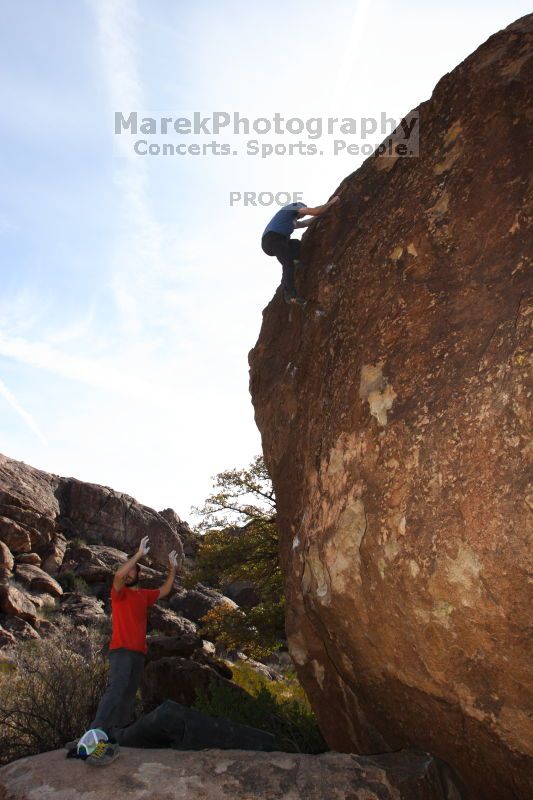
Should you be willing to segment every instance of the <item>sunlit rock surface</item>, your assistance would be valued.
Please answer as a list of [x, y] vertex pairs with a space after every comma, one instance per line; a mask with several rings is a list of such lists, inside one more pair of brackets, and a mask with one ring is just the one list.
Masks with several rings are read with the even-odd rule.
[[259, 340], [250, 354], [250, 387], [264, 453], [277, 495], [290, 650], [331, 749], [374, 753], [415, 744], [454, 764], [466, 780], [475, 799], [532, 798], [531, 643], [530, 525], [533, 491], [527, 477], [531, 448], [531, 250], [531, 111], [533, 15], [529, 15], [496, 34], [437, 84], [430, 100], [420, 104], [420, 157], [370, 158], [335, 191], [341, 201], [306, 232], [296, 278], [300, 293], [313, 301], [304, 309], [285, 306], [278, 292], [265, 310]]
[[399, 753], [367, 758], [335, 753], [316, 755], [212, 749], [197, 751], [180, 751], [169, 749], [122, 748], [119, 758], [103, 769], [92, 767], [80, 760], [65, 760], [65, 751], [54, 751], [20, 760], [0, 769], [0, 800], [35, 800], [52, 797], [62, 800], [93, 800], [100, 797], [124, 797], [135, 800], [461, 800], [454, 781], [445, 766], [426, 754]]

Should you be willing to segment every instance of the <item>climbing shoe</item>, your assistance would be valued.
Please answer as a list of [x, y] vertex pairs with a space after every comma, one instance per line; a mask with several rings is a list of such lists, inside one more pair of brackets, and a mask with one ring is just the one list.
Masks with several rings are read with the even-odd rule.
[[288, 304], [306, 305], [305, 304], [307, 301], [297, 295], [295, 291], [290, 291], [284, 290], [283, 295], [284, 301]]
[[100, 741], [96, 746], [93, 752], [85, 759], [86, 763], [95, 766], [105, 766], [117, 759], [120, 753], [120, 748], [117, 742]]

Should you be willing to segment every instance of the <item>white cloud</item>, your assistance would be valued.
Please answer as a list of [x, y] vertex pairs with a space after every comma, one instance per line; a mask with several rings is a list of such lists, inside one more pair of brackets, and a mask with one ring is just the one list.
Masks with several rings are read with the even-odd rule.
[[42, 444], [46, 444], [46, 439], [33, 417], [23, 408], [14, 395], [7, 387], [4, 382], [0, 378], [0, 395], [13, 409], [23, 420], [38, 438]]
[[35, 342], [18, 337], [10, 338], [0, 333], [0, 354], [19, 363], [24, 364], [76, 381], [122, 394], [131, 394], [154, 402], [154, 392], [157, 388], [152, 385], [148, 388], [144, 380], [136, 378], [125, 369], [121, 371], [119, 360], [108, 358], [92, 359], [82, 355], [72, 354], [56, 348], [45, 342]]
[[[175, 313], [188, 305], [183, 283], [188, 267], [182, 261], [184, 245], [176, 240], [176, 233], [155, 218], [147, 198], [149, 191], [147, 162], [134, 153], [127, 137], [113, 135], [113, 144], [120, 156], [115, 163], [114, 181], [120, 192], [122, 203], [120, 224], [112, 258], [112, 275], [110, 283], [123, 326], [123, 333], [131, 339], [139, 339], [146, 335], [146, 328], [156, 328], [170, 334], [180, 328]], [[111, 0], [99, 0], [95, 4], [99, 29], [100, 51], [111, 113], [118, 111], [142, 110], [144, 103], [143, 89], [139, 76], [137, 38], [141, 18], [135, 3], [130, 0], [115, 2]]]

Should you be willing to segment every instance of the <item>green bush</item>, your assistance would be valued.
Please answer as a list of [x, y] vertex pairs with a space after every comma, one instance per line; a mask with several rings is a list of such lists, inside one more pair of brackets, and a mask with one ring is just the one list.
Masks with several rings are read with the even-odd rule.
[[88, 545], [87, 544], [86, 540], [80, 537], [75, 537], [71, 539], [70, 539], [68, 543], [71, 547], [75, 548], [80, 547]]
[[88, 585], [84, 579], [78, 576], [71, 570], [65, 570], [64, 572], [60, 572], [57, 576], [57, 580], [65, 592], [76, 592], [82, 594], [89, 594], [89, 589]]
[[246, 724], [272, 733], [275, 738], [275, 745], [278, 750], [289, 752], [318, 753], [326, 751], [327, 746], [320, 732], [316, 719], [305, 694], [294, 673], [289, 671], [281, 681], [272, 681], [254, 670], [251, 666], [244, 664], [232, 667], [234, 681], [248, 692], [248, 697], [238, 697], [225, 685], [212, 683], [208, 692], [202, 692], [197, 689], [194, 707], [203, 712], [216, 717], [225, 717], [237, 723]]
[[203, 625], [202, 635], [211, 640], [218, 642], [230, 650], [240, 650], [254, 658], [263, 658], [280, 648], [284, 635], [284, 603], [282, 575], [278, 561], [278, 532], [273, 519], [255, 519], [240, 530], [233, 528], [210, 531], [203, 536], [197, 555], [196, 564], [188, 578], [189, 587], [195, 580], [214, 587], [240, 580], [250, 581], [258, 594], [259, 602], [253, 607], [233, 611], [224, 606], [219, 606], [211, 610], [201, 621]]

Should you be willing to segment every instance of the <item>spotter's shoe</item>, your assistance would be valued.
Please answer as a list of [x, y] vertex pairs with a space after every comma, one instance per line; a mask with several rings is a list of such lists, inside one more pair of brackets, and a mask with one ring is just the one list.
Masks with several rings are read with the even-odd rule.
[[94, 766], [107, 766], [119, 757], [120, 749], [118, 743], [106, 741], [100, 741], [92, 753], [85, 760], [86, 763]]
[[109, 737], [103, 729], [99, 728], [93, 728], [85, 732], [76, 744], [77, 752], [80, 758], [86, 758], [92, 753], [97, 745], [101, 741], [107, 741]]

